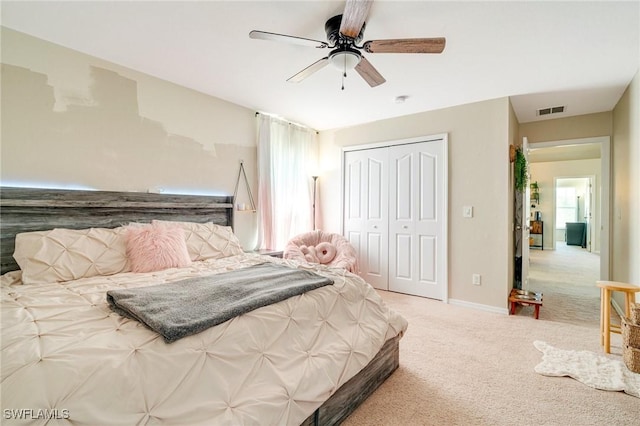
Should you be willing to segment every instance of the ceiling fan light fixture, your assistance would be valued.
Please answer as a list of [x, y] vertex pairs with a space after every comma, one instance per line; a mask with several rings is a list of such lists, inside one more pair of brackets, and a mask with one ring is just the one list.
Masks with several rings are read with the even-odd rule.
[[[289, 35], [256, 30], [252, 30], [249, 34], [249, 38], [286, 42], [319, 48], [328, 48], [331, 52], [291, 77], [286, 81], [298, 83], [330, 63], [342, 74], [342, 87], [344, 91], [344, 81], [347, 76], [348, 72], [355, 70], [373, 89], [386, 81], [383, 77], [361, 52], [374, 53], [442, 53], [446, 43], [445, 37], [427, 38], [383, 39], [366, 41], [362, 46], [358, 45], [362, 40], [367, 18], [372, 4], [374, 0], [346, 0], [343, 14], [336, 15], [327, 20], [325, 24], [325, 31], [328, 42]], [[398, 99], [399, 104], [404, 100]]]
[[357, 51], [349, 49], [343, 50], [337, 50], [332, 52], [329, 56], [329, 60], [332, 65], [336, 68], [341, 71], [346, 71], [354, 69], [357, 66], [361, 59], [361, 54]]

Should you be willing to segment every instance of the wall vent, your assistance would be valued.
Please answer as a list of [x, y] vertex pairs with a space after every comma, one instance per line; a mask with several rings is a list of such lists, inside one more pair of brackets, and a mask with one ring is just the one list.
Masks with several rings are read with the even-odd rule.
[[542, 108], [537, 110], [536, 113], [537, 116], [541, 116], [560, 113], [564, 112], [565, 108], [565, 106], [553, 106], [555, 107], [550, 107]]

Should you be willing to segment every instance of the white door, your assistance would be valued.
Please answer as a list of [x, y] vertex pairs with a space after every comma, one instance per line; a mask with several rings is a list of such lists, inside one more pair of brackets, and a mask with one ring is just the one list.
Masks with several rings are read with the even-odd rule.
[[357, 151], [350, 151], [345, 153], [344, 176], [345, 203], [344, 208], [344, 234], [357, 251], [361, 277], [378, 289], [388, 290], [388, 148], [379, 148]]
[[[526, 189], [521, 196], [523, 197], [522, 202], [522, 211], [521, 236], [521, 255], [522, 264], [521, 268], [522, 274], [522, 289], [528, 290], [529, 258], [529, 246], [530, 230], [531, 212], [530, 187], [527, 183]], [[522, 152], [528, 164], [528, 139], [524, 136], [522, 146]]]
[[390, 181], [389, 192], [389, 290], [442, 300], [445, 296], [446, 276], [446, 223], [445, 190], [446, 168], [444, 151], [445, 143], [441, 140], [429, 142], [394, 146], [389, 148]]

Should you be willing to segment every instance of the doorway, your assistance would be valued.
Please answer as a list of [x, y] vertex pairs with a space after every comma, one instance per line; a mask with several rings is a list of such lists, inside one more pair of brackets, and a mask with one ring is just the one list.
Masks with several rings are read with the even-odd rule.
[[[544, 220], [544, 250], [531, 250], [529, 261], [529, 290], [543, 292], [545, 309], [541, 310], [541, 318], [595, 327], [599, 325], [599, 292], [594, 283], [598, 280], [607, 280], [609, 276], [609, 165], [610, 152], [609, 137], [556, 141], [530, 144], [529, 161], [532, 183], [536, 182], [539, 188], [540, 198], [533, 214]], [[583, 178], [592, 184], [590, 194], [560, 190], [563, 186], [571, 184], [580, 185], [586, 181], [564, 181], [569, 178]], [[579, 244], [567, 240], [567, 221], [573, 227], [584, 227], [586, 234], [580, 234]], [[567, 202], [558, 199], [558, 193], [569, 193]]]
[[[533, 143], [529, 144], [530, 169], [532, 182], [538, 182], [540, 189], [540, 201], [537, 209], [541, 212], [543, 220], [554, 216], [555, 203], [553, 195], [553, 172], [547, 170], [555, 165], [562, 170], [554, 176], [559, 177], [582, 175], [591, 175], [593, 172], [579, 172], [574, 169], [570, 170], [566, 167], [576, 167], [575, 161], [592, 159], [596, 161], [599, 165], [594, 173], [596, 180], [593, 191], [595, 200], [594, 215], [597, 210], [598, 216], [594, 224], [594, 242], [592, 251], [600, 255], [600, 267], [599, 280], [608, 280], [610, 275], [609, 237], [610, 217], [610, 137], [600, 137]], [[544, 173], [552, 175], [550, 179], [546, 184], [537, 177]], [[556, 238], [545, 238], [545, 248], [553, 249], [549, 245], [554, 242]], [[545, 223], [545, 234], [549, 236], [554, 228], [548, 228], [552, 223]], [[565, 166], [557, 166], [563, 162]], [[545, 167], [547, 171], [540, 169]]]
[[596, 200], [593, 193], [596, 178], [593, 174], [589, 176], [563, 177], [554, 177], [554, 195], [553, 199], [555, 202], [553, 222], [554, 226], [553, 233], [554, 237], [553, 244], [554, 250], [559, 242], [571, 246], [579, 246], [592, 253], [598, 244], [594, 230], [594, 224], [599, 217], [598, 210], [594, 208]]

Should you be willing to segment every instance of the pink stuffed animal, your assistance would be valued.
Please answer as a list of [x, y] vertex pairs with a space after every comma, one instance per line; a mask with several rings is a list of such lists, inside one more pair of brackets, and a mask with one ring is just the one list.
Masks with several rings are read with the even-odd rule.
[[300, 250], [304, 256], [304, 257], [307, 262], [314, 263], [320, 263], [316, 253], [316, 248], [313, 246], [300, 246]]
[[304, 245], [300, 246], [300, 250], [304, 257], [306, 261], [312, 263], [329, 264], [335, 257], [337, 252], [336, 247], [332, 244], [328, 242], [322, 242], [315, 246], [308, 246]]
[[329, 264], [335, 257], [337, 252], [336, 247], [332, 244], [328, 242], [320, 242], [315, 248], [316, 252], [316, 256], [318, 259], [319, 263], [324, 264]]

